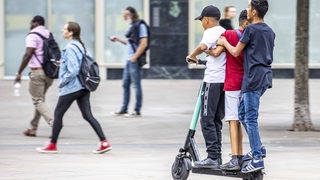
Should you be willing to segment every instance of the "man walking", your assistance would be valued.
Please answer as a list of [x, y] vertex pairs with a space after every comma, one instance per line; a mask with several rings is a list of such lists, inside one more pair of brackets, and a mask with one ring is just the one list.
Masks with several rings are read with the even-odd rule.
[[[31, 128], [26, 130], [24, 133], [27, 136], [36, 136], [36, 131], [38, 127], [39, 122], [41, 115], [51, 127], [53, 123], [53, 114], [45, 103], [45, 95], [48, 89], [52, 84], [53, 80], [46, 76], [42, 68], [43, 56], [43, 40], [37, 34], [29, 33], [26, 37], [26, 50], [24, 55], [20, 66], [15, 79], [15, 83], [21, 82], [21, 75], [26, 66], [28, 65], [30, 69], [29, 78], [30, 78], [29, 87], [29, 92], [32, 98], [35, 109], [34, 117], [31, 121]], [[36, 15], [38, 16], [34, 16], [30, 23], [31, 32], [36, 32], [48, 38], [50, 33], [45, 27], [45, 21], [42, 16]]]

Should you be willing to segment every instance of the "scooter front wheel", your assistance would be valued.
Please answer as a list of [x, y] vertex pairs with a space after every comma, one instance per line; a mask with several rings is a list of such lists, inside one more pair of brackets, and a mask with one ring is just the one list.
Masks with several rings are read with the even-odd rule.
[[174, 180], [187, 180], [188, 177], [191, 169], [191, 162], [190, 157], [186, 156], [187, 155], [183, 155], [179, 154], [181, 155], [177, 155], [171, 169], [171, 173]]

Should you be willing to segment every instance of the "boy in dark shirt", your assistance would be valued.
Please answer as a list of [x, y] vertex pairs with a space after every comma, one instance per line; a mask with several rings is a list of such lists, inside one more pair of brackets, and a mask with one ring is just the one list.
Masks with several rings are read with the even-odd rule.
[[231, 46], [225, 38], [220, 38], [218, 42], [219, 45], [223, 45], [232, 55], [236, 57], [240, 55], [243, 50], [244, 54], [244, 76], [241, 89], [242, 93], [239, 108], [239, 119], [243, 125], [248, 135], [251, 151], [244, 156], [243, 160], [251, 159], [247, 166], [241, 169], [242, 173], [247, 173], [259, 170], [264, 168], [264, 163], [262, 157], [266, 154], [262, 154], [262, 150], [261, 145], [262, 145], [259, 133], [258, 124], [258, 113], [260, 98], [267, 89], [272, 87], [272, 75], [271, 64], [273, 60], [273, 53], [275, 34], [271, 28], [265, 23], [263, 18], [268, 10], [268, 0], [250, 0], [247, 10], [247, 17], [251, 24], [246, 27], [240, 40], [236, 47]]

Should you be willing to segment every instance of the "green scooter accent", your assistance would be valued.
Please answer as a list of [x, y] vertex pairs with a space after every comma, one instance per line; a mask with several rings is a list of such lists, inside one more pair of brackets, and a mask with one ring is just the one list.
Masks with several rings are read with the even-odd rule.
[[201, 109], [201, 102], [202, 104], [201, 96], [203, 84], [202, 82], [200, 89], [198, 97], [194, 111], [192, 119], [190, 126], [189, 130], [190, 129], [191, 130], [195, 130], [197, 125]]

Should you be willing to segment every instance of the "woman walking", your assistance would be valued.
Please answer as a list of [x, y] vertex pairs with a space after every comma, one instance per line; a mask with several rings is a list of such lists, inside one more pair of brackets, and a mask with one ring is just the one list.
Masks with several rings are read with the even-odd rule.
[[[86, 90], [81, 84], [77, 76], [79, 72], [80, 66], [82, 61], [82, 57], [86, 50], [83, 42], [81, 41], [80, 36], [81, 29], [78, 23], [74, 22], [68, 22], [64, 27], [62, 31], [63, 33], [63, 37], [69, 42], [63, 50], [63, 52], [60, 64], [59, 81], [59, 98], [55, 109], [54, 116], [54, 122], [52, 132], [51, 142], [46, 147], [42, 148], [37, 148], [37, 151], [44, 153], [57, 153], [57, 148], [56, 144], [58, 139], [59, 134], [63, 126], [63, 117], [65, 113], [69, 108], [74, 101], [76, 101], [84, 119], [89, 123], [94, 130], [98, 136], [101, 142], [100, 147], [96, 150], [93, 151], [93, 153], [104, 153], [112, 149], [110, 144], [107, 140], [99, 123], [93, 116], [91, 111], [90, 102], [90, 91]], [[81, 49], [81, 53], [77, 47], [77, 46]]]

